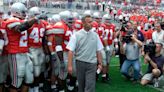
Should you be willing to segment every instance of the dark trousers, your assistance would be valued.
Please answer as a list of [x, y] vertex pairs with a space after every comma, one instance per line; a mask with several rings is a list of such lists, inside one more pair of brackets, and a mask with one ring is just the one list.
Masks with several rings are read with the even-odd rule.
[[120, 70], [123, 64], [126, 59], [126, 56], [125, 55], [120, 53], [120, 43], [118, 43], [119, 48], [118, 51], [119, 58], [120, 64]]
[[78, 88], [78, 92], [95, 92], [96, 77], [96, 73], [97, 65], [96, 63], [92, 64], [94, 63], [87, 63], [83, 61], [80, 61], [76, 60], [76, 64], [77, 74], [78, 85], [79, 83]]

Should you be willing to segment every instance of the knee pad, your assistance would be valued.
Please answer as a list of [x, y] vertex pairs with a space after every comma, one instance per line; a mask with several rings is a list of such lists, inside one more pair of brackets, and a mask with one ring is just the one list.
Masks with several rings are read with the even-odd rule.
[[34, 72], [33, 63], [29, 61], [26, 66], [26, 72], [25, 79], [25, 83], [30, 84], [31, 82], [32, 84], [34, 80], [33, 73]]
[[41, 64], [39, 60], [41, 60], [39, 58], [41, 57], [37, 57], [35, 54], [33, 62], [34, 66], [40, 66]]
[[34, 75], [35, 77], [39, 77], [39, 76], [41, 72], [41, 66], [34, 66]]
[[18, 67], [17, 65], [18, 72], [17, 73], [18, 77], [24, 77], [25, 74], [25, 70], [27, 68], [23, 65], [24, 66], [20, 65]]
[[38, 53], [36, 52], [37, 51], [32, 48], [28, 49], [30, 50], [30, 54], [29, 52], [28, 55], [30, 58], [34, 66], [35, 65], [39, 65], [38, 58], [41, 58], [36, 56], [38, 56]]
[[12, 86], [16, 88], [20, 88], [23, 82], [23, 77], [17, 77], [17, 80], [15, 84], [13, 80], [12, 82]]
[[44, 63], [45, 63], [45, 57], [44, 53], [39, 53], [41, 54], [38, 59], [41, 65]]

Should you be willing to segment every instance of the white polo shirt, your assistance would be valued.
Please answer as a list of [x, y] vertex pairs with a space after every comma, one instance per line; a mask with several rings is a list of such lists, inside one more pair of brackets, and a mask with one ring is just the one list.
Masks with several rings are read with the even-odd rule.
[[102, 43], [97, 33], [93, 32], [92, 29], [89, 31], [88, 32], [83, 29], [81, 29], [81, 30], [72, 35], [72, 36], [66, 48], [69, 50], [74, 52], [75, 54], [75, 58], [78, 60], [91, 63], [96, 63], [97, 61], [96, 53], [97, 51], [101, 51], [104, 48]]

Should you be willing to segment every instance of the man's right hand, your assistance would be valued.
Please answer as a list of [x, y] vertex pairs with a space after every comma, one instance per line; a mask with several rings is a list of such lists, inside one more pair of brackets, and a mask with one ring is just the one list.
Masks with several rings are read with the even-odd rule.
[[105, 47], [106, 51], [110, 51], [110, 47], [108, 46]]
[[68, 65], [68, 72], [71, 76], [73, 72], [73, 68], [72, 65]]
[[151, 60], [147, 52], [144, 56], [144, 63], [146, 63], [146, 64]]

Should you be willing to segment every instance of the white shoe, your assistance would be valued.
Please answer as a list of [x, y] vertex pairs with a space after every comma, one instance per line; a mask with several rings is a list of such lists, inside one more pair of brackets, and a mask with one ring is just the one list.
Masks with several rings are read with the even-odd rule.
[[34, 92], [34, 88], [29, 88], [29, 92]]
[[60, 90], [59, 92], [66, 92], [64, 90]]
[[39, 92], [39, 87], [34, 87], [34, 92]]
[[159, 80], [155, 78], [154, 81], [154, 87], [159, 87]]

